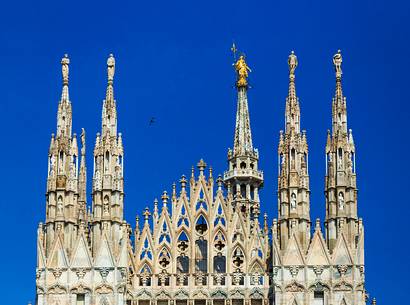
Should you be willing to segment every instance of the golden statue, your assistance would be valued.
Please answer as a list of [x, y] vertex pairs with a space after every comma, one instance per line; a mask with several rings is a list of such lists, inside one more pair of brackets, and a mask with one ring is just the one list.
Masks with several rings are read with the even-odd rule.
[[241, 55], [238, 60], [235, 64], [235, 69], [237, 73], [237, 86], [239, 87], [243, 87], [248, 85], [247, 81], [248, 75], [248, 71], [251, 72], [251, 70], [247, 64], [246, 64], [244, 55]]

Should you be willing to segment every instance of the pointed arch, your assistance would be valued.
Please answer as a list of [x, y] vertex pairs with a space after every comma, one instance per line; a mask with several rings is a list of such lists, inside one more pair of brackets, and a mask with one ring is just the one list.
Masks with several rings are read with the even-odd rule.
[[143, 240], [142, 246], [140, 252], [140, 260], [147, 259], [152, 260], [153, 258], [153, 253], [150, 241], [149, 240], [148, 236], [145, 236], [145, 238]]
[[166, 246], [163, 246], [159, 252], [158, 257], [158, 262], [159, 266], [163, 269], [165, 269], [169, 268], [171, 261], [171, 253], [170, 249]]
[[207, 219], [204, 214], [200, 213], [197, 218], [195, 224], [195, 229], [197, 233], [201, 235], [205, 234], [208, 230], [208, 228], [209, 228]]
[[222, 203], [219, 201], [216, 207], [214, 219], [214, 227], [221, 226], [225, 228], [226, 226], [226, 218], [224, 210], [222, 206]]
[[237, 244], [233, 247], [233, 250], [231, 254], [231, 262], [233, 266], [234, 270], [243, 270], [244, 266], [246, 266], [246, 261], [245, 252], [241, 245]]
[[201, 191], [199, 191], [195, 206], [195, 211], [200, 212], [198, 211], [203, 211], [208, 212], [208, 205], [204, 190], [203, 190], [202, 186], [200, 190]]
[[188, 210], [186, 206], [186, 204], [184, 200], [181, 201], [181, 206], [178, 213], [177, 218], [177, 227], [179, 228], [183, 226], [184, 225], [188, 228], [190, 227], [190, 223], [189, 219]]
[[177, 272], [180, 273], [189, 273], [190, 265], [189, 258], [190, 248], [190, 244], [188, 235], [186, 231], [182, 229], [178, 236], [178, 240], [177, 244], [178, 254], [176, 261], [177, 265]]
[[159, 232], [157, 240], [158, 244], [161, 244], [166, 243], [170, 245], [171, 243], [171, 236], [170, 227], [166, 219], [167, 218], [163, 216], [161, 221], [161, 225], [159, 227]]

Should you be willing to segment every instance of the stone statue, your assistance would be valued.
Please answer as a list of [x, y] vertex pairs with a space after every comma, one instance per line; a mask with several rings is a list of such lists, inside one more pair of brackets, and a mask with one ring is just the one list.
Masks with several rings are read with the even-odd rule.
[[251, 72], [251, 70], [247, 64], [246, 64], [244, 55], [241, 55], [238, 60], [235, 64], [235, 69], [237, 73], [237, 78], [238, 78], [237, 82], [237, 86], [240, 87], [245, 86], [247, 85], [248, 71]]
[[293, 193], [291, 195], [291, 200], [290, 205], [292, 210], [296, 209], [296, 195], [297, 194]]
[[69, 72], [69, 65], [70, 61], [67, 54], [65, 54], [61, 61], [62, 69], [63, 82], [64, 84], [68, 84]]
[[342, 61], [342, 57], [341, 52], [339, 49], [338, 51], [333, 57], [333, 63], [335, 68], [336, 76], [337, 78], [341, 78], [342, 72], [341, 67]]
[[81, 139], [82, 148], [81, 149], [81, 153], [84, 157], [86, 149], [85, 134], [85, 130], [83, 127], [82, 130], [80, 137]]
[[341, 211], [344, 207], [344, 197], [342, 192], [340, 192], [338, 198], [338, 206]]
[[109, 58], [107, 60], [107, 65], [108, 81], [113, 81], [113, 79], [115, 71], [115, 57], [114, 59], [113, 54], [110, 54]]
[[58, 198], [57, 207], [57, 213], [60, 215], [64, 214], [63, 213], [63, 205], [62, 198], [60, 197]]
[[288, 62], [290, 75], [294, 75], [295, 70], [298, 64], [297, 58], [295, 54], [294, 56], [294, 51], [292, 51], [288, 58]]

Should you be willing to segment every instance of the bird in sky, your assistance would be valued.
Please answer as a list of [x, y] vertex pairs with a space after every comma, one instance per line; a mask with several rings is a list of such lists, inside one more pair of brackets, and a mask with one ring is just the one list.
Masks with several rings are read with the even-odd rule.
[[151, 117], [150, 121], [149, 122], [149, 126], [153, 125], [155, 122], [155, 117]]

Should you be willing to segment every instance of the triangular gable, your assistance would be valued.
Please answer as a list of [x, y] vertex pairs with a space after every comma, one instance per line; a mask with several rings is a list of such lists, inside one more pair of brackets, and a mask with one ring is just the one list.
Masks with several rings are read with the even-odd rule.
[[53, 249], [50, 256], [49, 256], [47, 264], [48, 268], [55, 268], [53, 269], [60, 268], [67, 268], [68, 266], [68, 261], [67, 256], [65, 250], [63, 246], [63, 242], [61, 240], [61, 236], [57, 234], [55, 241]]
[[[250, 247], [251, 255], [251, 259], [257, 258], [262, 259], [267, 256], [266, 255], [264, 246], [264, 239], [262, 239], [260, 234], [261, 230], [260, 227], [259, 222], [256, 222], [256, 227], [255, 225], [254, 233], [251, 238], [251, 244], [250, 242], [251, 248]], [[254, 253], [254, 251], [262, 251], [259, 253]]]
[[282, 264], [280, 254], [280, 249], [278, 244], [276, 238], [273, 238], [272, 241], [272, 262], [273, 266], [281, 266]]
[[341, 233], [338, 238], [336, 244], [336, 246], [333, 252], [333, 264], [336, 265], [352, 265], [352, 257], [348, 248], [346, 240], [343, 233]]
[[317, 265], [321, 266], [330, 264], [330, 261], [327, 249], [320, 230], [316, 230], [314, 234], [313, 239], [309, 247], [309, 248], [306, 261], [308, 265]]
[[224, 219], [228, 222], [229, 213], [229, 209], [227, 207], [222, 193], [217, 193], [217, 196], [215, 197], [214, 206], [214, 216], [218, 215], [218, 208], [220, 204], [222, 211], [222, 215], [226, 218]]
[[114, 267], [114, 259], [105, 233], [104, 232], [103, 236], [99, 249], [98, 253], [95, 260], [95, 266], [98, 267]]
[[[191, 212], [189, 208], [189, 204], [186, 198], [186, 196], [184, 196], [184, 197], [180, 199], [177, 208], [177, 212], [173, 215], [173, 220], [176, 225], [179, 228], [183, 227], [187, 229], [191, 226], [192, 222]], [[186, 220], [182, 221], [181, 221], [180, 225], [179, 222], [180, 216], [185, 216]], [[181, 213], [184, 208], [185, 213]]]
[[292, 235], [291, 239], [290, 239], [287, 247], [285, 253], [283, 261], [284, 265], [304, 265], [304, 261], [303, 257], [299, 244], [295, 235]]
[[148, 249], [151, 253], [151, 257], [145, 257], [146, 260], [153, 261], [154, 249], [152, 237], [152, 236], [150, 228], [148, 225], [144, 225], [141, 235], [138, 241], [136, 241], [135, 246], [135, 250], [136, 264], [139, 265], [141, 261], [145, 258], [141, 258], [142, 251], [144, 250], [146, 240], [148, 243]]
[[169, 243], [165, 239], [163, 240], [169, 244], [171, 244], [173, 239], [171, 222], [168, 211], [167, 209], [163, 209], [161, 212], [160, 218], [158, 221], [158, 225], [154, 228], [156, 229], [154, 234], [155, 238], [155, 242], [156, 244], [160, 244], [160, 235], [162, 235], [163, 231], [164, 223], [165, 223], [167, 230], [167, 236], [168, 234], [170, 240]]
[[[192, 215], [196, 215], [202, 212], [208, 213], [211, 205], [213, 201], [212, 198], [208, 192], [208, 187], [206, 183], [205, 178], [204, 179], [198, 180], [197, 188], [196, 188], [194, 193], [191, 197], [191, 208], [194, 214]], [[201, 208], [197, 210], [197, 203], [201, 196], [200, 197], [201, 191], [203, 195], [202, 197], [206, 203], [202, 204], [207, 206], [205, 210], [202, 206]]]
[[364, 233], [362, 232], [359, 237], [359, 240], [357, 248], [357, 265], [364, 265]]
[[128, 266], [128, 240], [125, 232], [124, 231], [123, 238], [123, 242], [117, 258], [117, 266], [127, 268]]
[[[242, 217], [242, 214], [237, 211], [234, 212], [234, 213], [231, 230], [227, 230], [231, 232], [232, 232], [232, 236], [228, 237], [233, 239], [235, 234], [235, 232], [239, 231], [242, 235], [242, 239], [243, 237], [245, 240], [245, 236], [247, 236], [247, 231], [245, 230], [245, 226], [244, 221]], [[232, 239], [231, 242], [233, 242]], [[243, 243], [245, 241], [244, 239]]]
[[40, 239], [37, 243], [37, 268], [40, 269], [44, 268], [46, 265], [46, 261], [44, 253], [42, 243], [41, 245]]
[[84, 234], [82, 233], [77, 240], [76, 246], [71, 260], [71, 267], [74, 268], [87, 268], [92, 266], [92, 262], [90, 253], [89, 252], [87, 242], [86, 242]]

